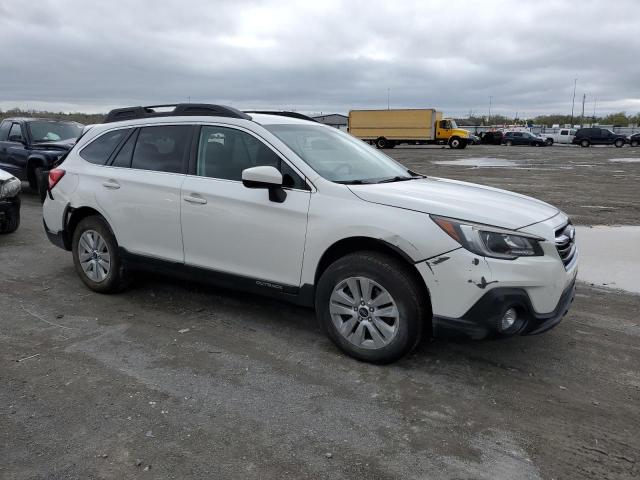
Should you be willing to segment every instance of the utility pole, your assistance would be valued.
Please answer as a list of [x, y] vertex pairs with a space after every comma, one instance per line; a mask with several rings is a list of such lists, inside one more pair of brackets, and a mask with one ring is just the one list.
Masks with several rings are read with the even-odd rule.
[[574, 111], [575, 102], [576, 86], [577, 82], [577, 78], [575, 78], [574, 81], [573, 97], [572, 101], [571, 120], [571, 127], [573, 127]]
[[389, 111], [390, 109], [390, 88], [388, 88], [387, 91], [387, 105], [388, 103], [387, 108]]
[[491, 114], [492, 100], [493, 96], [489, 96], [489, 105], [488, 118], [488, 122], [491, 123]]
[[596, 108], [597, 98], [594, 97], [594, 106], [593, 111], [592, 124], [595, 124], [596, 118]]
[[584, 120], [584, 113], [585, 107], [586, 93], [583, 93], [582, 106], [582, 111], [580, 123], [582, 127], [582, 124]]

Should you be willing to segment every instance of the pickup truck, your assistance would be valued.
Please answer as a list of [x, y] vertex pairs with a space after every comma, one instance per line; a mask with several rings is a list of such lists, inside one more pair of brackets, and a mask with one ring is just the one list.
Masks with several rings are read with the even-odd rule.
[[75, 122], [61, 121], [33, 118], [7, 118], [0, 123], [0, 169], [5, 170], [21, 180], [27, 180], [31, 188], [41, 193], [45, 177], [42, 173], [53, 168], [54, 163], [71, 149], [83, 130], [83, 125]]
[[554, 132], [547, 132], [539, 134], [540, 137], [542, 137], [547, 145], [553, 145], [554, 143], [561, 144], [571, 144], [576, 133], [576, 129], [565, 128], [561, 128]]

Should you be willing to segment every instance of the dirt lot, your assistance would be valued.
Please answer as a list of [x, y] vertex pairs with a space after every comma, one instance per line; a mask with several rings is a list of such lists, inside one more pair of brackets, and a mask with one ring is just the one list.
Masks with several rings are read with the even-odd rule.
[[[263, 298], [159, 278], [143, 277], [122, 295], [106, 296], [90, 293], [76, 276], [70, 255], [49, 244], [42, 230], [41, 208], [34, 195], [24, 195], [23, 224], [17, 233], [0, 239], [0, 479], [43, 478], [190, 478], [297, 479], [308, 478], [433, 479], [638, 478], [640, 474], [640, 345], [639, 296], [580, 284], [573, 310], [557, 328], [541, 336], [486, 342], [427, 340], [408, 358], [385, 368], [357, 362], [339, 353], [319, 330], [312, 311]], [[610, 162], [609, 158], [638, 158], [640, 151], [615, 149], [472, 147], [463, 151], [435, 148], [408, 148], [389, 151], [395, 158], [423, 173], [484, 183], [534, 195], [561, 206], [579, 223], [640, 224], [639, 162]], [[514, 161], [509, 167], [479, 168], [430, 163], [477, 157]]]

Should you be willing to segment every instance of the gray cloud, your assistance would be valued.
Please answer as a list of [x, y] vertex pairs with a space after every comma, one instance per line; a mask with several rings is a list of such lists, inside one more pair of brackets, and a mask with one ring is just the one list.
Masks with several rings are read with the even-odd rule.
[[577, 103], [586, 92], [588, 113], [597, 97], [599, 112], [622, 110], [640, 112], [640, 38], [637, 27], [640, 7], [639, 1], [525, 1], [450, 2], [308, 1], [123, 1], [95, 2], [54, 0], [34, 2], [6, 1], [0, 4], [0, 107], [44, 108], [99, 111], [122, 105], [183, 101], [226, 102], [241, 107], [266, 108], [292, 108], [304, 111], [343, 111], [363, 107], [386, 107], [388, 87], [393, 107], [437, 107], [450, 114], [486, 113], [491, 94], [495, 113], [526, 115], [569, 112], [574, 78], [578, 78]]

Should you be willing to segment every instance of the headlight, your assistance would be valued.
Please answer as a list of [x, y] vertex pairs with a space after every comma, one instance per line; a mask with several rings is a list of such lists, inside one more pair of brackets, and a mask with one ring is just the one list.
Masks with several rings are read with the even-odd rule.
[[0, 198], [10, 198], [14, 197], [19, 194], [21, 188], [21, 184], [20, 180], [14, 177], [9, 179], [2, 183], [0, 183]]
[[536, 236], [491, 226], [431, 215], [432, 220], [442, 228], [448, 235], [459, 243], [466, 249], [479, 255], [488, 257], [513, 260], [519, 257], [541, 256], [544, 254], [539, 242], [544, 239]]

